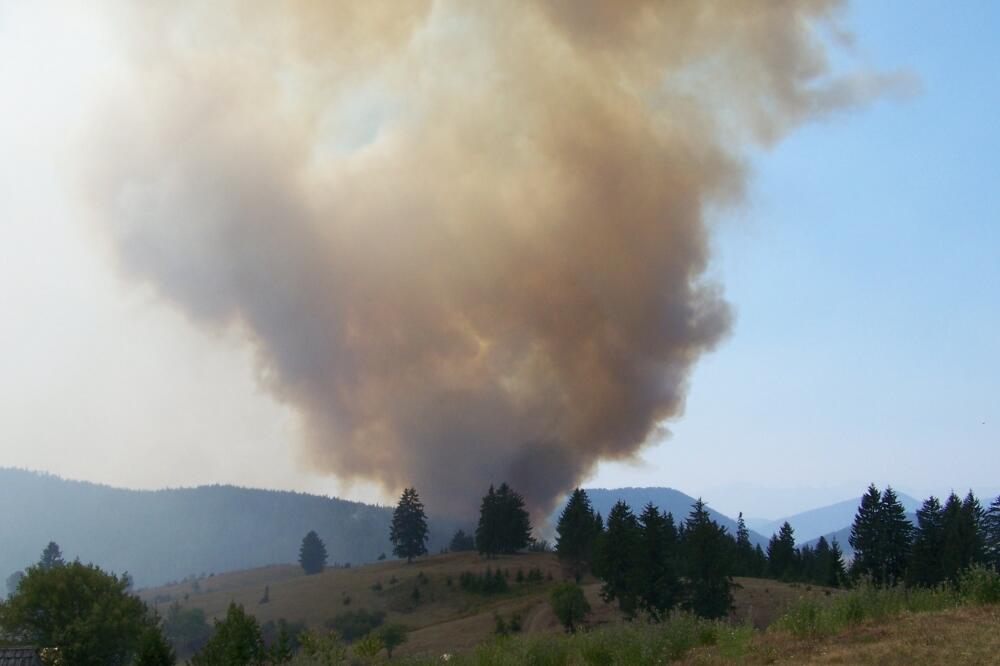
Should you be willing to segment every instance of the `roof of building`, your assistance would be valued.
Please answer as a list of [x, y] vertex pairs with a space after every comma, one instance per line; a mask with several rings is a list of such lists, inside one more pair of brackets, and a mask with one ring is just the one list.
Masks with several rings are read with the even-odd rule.
[[43, 663], [39, 657], [37, 648], [31, 647], [0, 647], [0, 666], [41, 666]]

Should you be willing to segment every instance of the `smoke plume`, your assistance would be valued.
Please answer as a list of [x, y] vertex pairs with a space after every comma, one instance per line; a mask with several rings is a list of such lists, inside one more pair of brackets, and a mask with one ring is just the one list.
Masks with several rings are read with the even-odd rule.
[[691, 366], [726, 335], [732, 317], [718, 287], [703, 279], [710, 256], [705, 206], [740, 201], [746, 149], [778, 140], [796, 125], [865, 96], [872, 81], [831, 77], [825, 51], [838, 3], [826, 1], [764, 2], [550, 0], [254, 3], [218, 1], [210, 3], [122, 3], [112, 12], [124, 59], [88, 156], [88, 193], [122, 268], [207, 327], [239, 327], [256, 350], [261, 385], [301, 414], [306, 425], [305, 460], [344, 479], [373, 479], [390, 491], [413, 484], [437, 510], [468, 512], [489, 483], [507, 480], [541, 510], [605, 460], [631, 457], [669, 418], [681, 415]]

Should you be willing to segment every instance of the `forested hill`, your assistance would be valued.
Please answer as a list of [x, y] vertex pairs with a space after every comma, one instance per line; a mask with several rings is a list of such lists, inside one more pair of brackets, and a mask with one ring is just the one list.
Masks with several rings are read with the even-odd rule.
[[[617, 501], [621, 500], [628, 504], [637, 516], [645, 505], [651, 502], [663, 512], [672, 514], [678, 524], [687, 518], [695, 501], [693, 497], [674, 489], [665, 487], [627, 487], [618, 489], [587, 488], [586, 492], [595, 510], [606, 518], [612, 507]], [[707, 507], [709, 515], [720, 525], [726, 528], [730, 535], [736, 536], [736, 520]], [[750, 530], [750, 539], [752, 543], [766, 549], [769, 537]]]
[[[388, 535], [392, 509], [314, 495], [220, 486], [150, 491], [125, 490], [20, 470], [0, 469], [0, 580], [36, 561], [48, 541], [57, 541], [66, 560], [77, 558], [117, 573], [129, 571], [138, 587], [163, 583], [195, 574], [221, 572], [296, 561], [302, 538], [310, 530], [316, 530], [325, 543], [331, 564], [371, 562], [384, 552], [392, 556]], [[431, 515], [429, 550], [434, 553], [447, 544], [454, 530], [452, 524], [436, 524]]]

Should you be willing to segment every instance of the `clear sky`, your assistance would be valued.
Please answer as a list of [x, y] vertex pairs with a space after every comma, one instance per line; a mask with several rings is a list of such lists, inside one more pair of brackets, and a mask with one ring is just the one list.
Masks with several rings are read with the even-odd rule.
[[[748, 205], [716, 214], [712, 276], [721, 282], [738, 315], [732, 333], [717, 351], [701, 360], [693, 374], [685, 416], [669, 424], [673, 437], [645, 450], [635, 463], [602, 465], [590, 485], [668, 485], [703, 497], [722, 511], [772, 517], [858, 494], [870, 480], [919, 495], [975, 487], [985, 493], [1000, 493], [1000, 71], [1000, 4], [987, 2], [853, 3], [846, 23], [856, 36], [854, 57], [879, 69], [909, 71], [921, 83], [916, 94], [841, 113], [799, 130], [773, 149], [753, 154]], [[79, 219], [72, 178], [62, 169], [65, 137], [115, 71], [102, 48], [109, 36], [83, 12], [52, 16], [14, 3], [0, 7], [0, 89], [12, 92], [0, 115], [0, 463], [130, 487], [233, 483], [375, 498], [371, 487], [349, 487], [309, 472], [297, 457], [297, 415], [257, 387], [252, 353], [236, 333], [207, 333], [158, 300], [148, 288], [124, 281], [111, 270], [106, 249]], [[47, 50], [42, 36], [61, 47]]]

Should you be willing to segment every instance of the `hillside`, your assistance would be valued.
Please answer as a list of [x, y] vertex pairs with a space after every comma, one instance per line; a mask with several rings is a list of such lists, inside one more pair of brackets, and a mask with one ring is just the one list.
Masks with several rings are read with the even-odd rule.
[[[624, 501], [638, 514], [647, 503], [651, 502], [662, 511], [672, 513], [676, 522], [683, 521], [689, 514], [696, 499], [678, 490], [666, 487], [627, 487], [618, 489], [587, 488], [586, 491], [596, 511], [606, 517], [615, 503], [620, 500]], [[709, 505], [708, 512], [713, 519], [726, 529], [731, 535], [735, 535], [737, 527], [736, 520], [713, 509]], [[769, 536], [750, 529], [750, 539], [753, 544], [766, 548]]]
[[[392, 509], [315, 495], [220, 486], [148, 491], [125, 490], [13, 469], [0, 469], [0, 534], [4, 535], [0, 556], [0, 573], [3, 577], [36, 561], [43, 547], [52, 539], [61, 546], [65, 559], [78, 558], [114, 572], [129, 572], [139, 588], [202, 573], [230, 571], [296, 561], [303, 534], [315, 529], [326, 544], [330, 562], [370, 562], [391, 549], [387, 534]], [[448, 543], [455, 526], [431, 521], [431, 547], [434, 553]]]
[[[296, 566], [276, 566], [225, 574], [190, 582], [143, 590], [140, 595], [164, 614], [175, 601], [186, 608], [201, 608], [209, 618], [222, 616], [231, 600], [241, 604], [262, 623], [283, 619], [322, 629], [330, 619], [344, 612], [360, 610], [385, 612], [385, 622], [400, 622], [411, 629], [410, 639], [400, 652], [438, 654], [470, 649], [493, 635], [497, 613], [507, 621], [515, 614], [520, 617], [525, 633], [563, 633], [548, 603], [548, 593], [554, 582], [564, 578], [560, 564], [552, 553], [523, 553], [486, 560], [473, 553], [452, 553], [421, 558], [411, 564], [399, 561], [389, 561], [347, 569], [328, 569], [319, 575], [307, 576]], [[739, 578], [734, 589], [737, 620], [753, 622], [759, 628], [767, 625], [800, 596], [825, 596], [829, 591], [822, 588], [784, 584], [777, 581]], [[458, 581], [462, 572], [482, 573], [487, 567], [509, 571], [509, 592], [492, 597], [461, 590]], [[599, 597], [600, 584], [590, 577], [583, 581], [588, 599], [594, 610], [587, 623], [596, 626], [621, 621], [614, 605], [607, 604]], [[535, 568], [543, 573], [543, 581], [517, 583], [517, 570], [525, 573]], [[413, 589], [419, 589], [419, 601], [412, 600]], [[266, 586], [268, 601], [261, 604]]]

